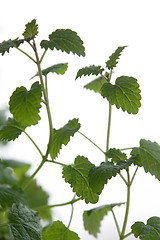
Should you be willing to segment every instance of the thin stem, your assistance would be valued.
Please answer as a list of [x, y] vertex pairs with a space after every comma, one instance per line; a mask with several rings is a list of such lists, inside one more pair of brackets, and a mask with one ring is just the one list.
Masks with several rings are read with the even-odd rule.
[[41, 156], [43, 157], [43, 154], [40, 149], [35, 142], [28, 133], [24, 130], [24, 132], [26, 135], [31, 141], [37, 149]]
[[70, 201], [64, 203], [51, 205], [44, 205], [33, 209], [38, 211], [40, 211], [38, 210], [49, 208], [60, 207], [68, 205], [73, 204], [77, 202], [83, 198], [80, 197], [76, 199], [73, 199]]
[[68, 165], [65, 164], [57, 161], [51, 160], [46, 159], [46, 162], [50, 162], [53, 163], [58, 164], [64, 167]]
[[131, 186], [135, 177], [139, 167], [137, 165], [137, 167], [133, 175], [130, 183], [131, 183]]
[[127, 148], [119, 149], [120, 151], [129, 150], [133, 149], [133, 147], [131, 147]]
[[[71, 214], [69, 222], [67, 228], [69, 229], [73, 216], [74, 207], [73, 206], [73, 202], [71, 205]], [[74, 200], [76, 196], [76, 194], [73, 199]]]
[[[109, 102], [109, 110], [108, 123], [107, 136], [106, 149], [106, 153], [109, 149], [109, 145], [110, 135], [111, 121], [111, 114], [112, 110], [111, 112], [112, 106]], [[106, 155], [106, 161], [108, 161], [108, 157]]]
[[120, 172], [119, 175], [122, 179], [127, 186], [128, 184], [126, 180]]
[[112, 213], [116, 226], [118, 233], [119, 237], [120, 235], [120, 230], [116, 217], [114, 212], [113, 209], [111, 209]]
[[46, 54], [47, 50], [45, 50], [42, 55], [40, 60], [40, 64], [41, 63], [43, 59], [45, 54]]
[[129, 168], [125, 171], [127, 171], [127, 180], [128, 184], [127, 185], [127, 197], [126, 210], [125, 214], [124, 221], [121, 234], [120, 236], [120, 240], [124, 239], [125, 232], [127, 224], [128, 217], [129, 213], [130, 199], [130, 190], [131, 184], [130, 179]]
[[23, 186], [22, 184], [22, 189], [25, 190], [28, 186], [35, 176], [39, 171], [41, 169], [45, 162], [45, 158], [43, 158], [43, 159], [36, 170], [35, 171], [27, 180], [28, 181], [24, 182]]
[[127, 238], [128, 237], [134, 233], [131, 232], [129, 233], [125, 235], [124, 235], [123, 239]]
[[93, 144], [95, 146], [104, 154], [106, 153], [95, 143], [89, 138], [84, 134], [82, 132], [78, 131], [79, 135], [80, 134]]
[[24, 54], [29, 58], [35, 63], [37, 64], [37, 63], [31, 56], [21, 49], [19, 48], [17, 48], [18, 50]]

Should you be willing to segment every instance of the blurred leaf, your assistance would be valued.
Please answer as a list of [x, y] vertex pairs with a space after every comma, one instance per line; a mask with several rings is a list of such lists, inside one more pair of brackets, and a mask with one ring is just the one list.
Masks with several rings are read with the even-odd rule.
[[37, 82], [36, 82], [31, 86], [31, 90], [27, 91], [28, 90], [24, 87], [23, 86], [16, 89], [13, 93], [10, 99], [9, 103], [10, 107], [10, 111], [13, 115], [16, 120], [22, 124], [26, 126], [29, 126], [37, 124], [40, 119], [39, 112], [40, 107], [41, 109], [41, 102], [42, 92], [41, 85]]
[[22, 204], [13, 204], [12, 208], [9, 210], [8, 217], [10, 224], [8, 224], [11, 237], [14, 240], [41, 240], [41, 228], [40, 226], [38, 213], [28, 208]]
[[160, 179], [160, 145], [155, 142], [148, 141], [144, 139], [141, 139], [140, 142], [140, 147], [133, 148], [131, 155], [133, 155], [136, 163], [139, 166], [143, 166], [145, 172], [150, 172], [152, 176], [153, 174], [159, 181]]
[[139, 236], [139, 239], [144, 240], [160, 240], [160, 218], [158, 217], [151, 217], [151, 218], [147, 220], [147, 225], [146, 225], [142, 222], [137, 222], [131, 226], [132, 231], [137, 239]]
[[73, 167], [72, 165], [66, 166], [63, 169], [63, 178], [65, 178], [65, 182], [69, 183], [73, 189], [73, 192], [76, 192], [77, 196], [80, 197], [85, 200], [86, 203], [94, 203], [98, 202], [98, 200], [99, 196], [95, 193], [92, 190], [89, 185], [88, 179], [88, 175], [90, 170], [94, 165], [90, 162], [89, 163], [88, 159], [82, 156], [77, 156], [75, 159]]
[[104, 98], [108, 98], [106, 99], [113, 105], [115, 104], [118, 109], [121, 108], [122, 108], [123, 111], [127, 111], [129, 114], [131, 113], [135, 114], [138, 113], [138, 110], [141, 105], [140, 101], [141, 97], [140, 93], [139, 84], [137, 83], [137, 79], [136, 79], [132, 77], [125, 76], [121, 76], [116, 79], [115, 85], [110, 84], [112, 83], [107, 82], [102, 86], [101, 93]]
[[85, 85], [84, 88], [91, 90], [94, 90], [92, 91], [97, 92], [101, 94], [101, 89], [104, 83], [106, 83], [106, 81], [103, 77], [99, 77], [94, 80]]
[[27, 38], [29, 40], [33, 39], [33, 37], [34, 39], [37, 34], [38, 36], [38, 24], [36, 24], [36, 19], [33, 19], [33, 20], [25, 25], [26, 29], [25, 27], [25, 30], [23, 34], [24, 38]]
[[22, 190], [19, 188], [15, 186], [4, 185], [0, 185], [0, 203], [3, 208], [7, 207], [11, 207], [13, 203], [21, 203], [19, 202], [26, 204], [26, 198]]
[[108, 215], [108, 212], [112, 211], [112, 209], [116, 206], [120, 206], [125, 203], [116, 203], [114, 204], [105, 205], [98, 207], [94, 208], [90, 210], [84, 211], [83, 215], [83, 219], [85, 230], [86, 230], [92, 235], [95, 237], [97, 237], [97, 233], [100, 233], [100, 224], [103, 219], [105, 215]]
[[43, 232], [42, 240], [78, 240], [80, 239], [76, 233], [72, 231], [69, 230], [62, 222], [58, 221], [55, 222], [54, 221], [51, 227], [50, 227], [44, 231]]
[[[1, 226], [0, 233], [0, 240], [10, 240], [9, 234], [9, 230], [7, 225], [6, 227], [4, 226], [2, 228]], [[4, 225], [6, 224], [7, 221], [8, 223], [8, 218], [6, 213], [2, 212], [0, 212], [0, 225]]]
[[0, 184], [7, 184], [12, 185], [16, 184], [17, 180], [17, 179], [13, 171], [10, 167], [6, 167], [0, 159]]
[[78, 123], [78, 119], [71, 119], [73, 120], [69, 120], [68, 123], [58, 130], [54, 129], [53, 135], [53, 139], [51, 145], [50, 154], [52, 159], [55, 159], [60, 151], [60, 148], [61, 150], [63, 144], [66, 145], [67, 145], [70, 140], [71, 135], [73, 137], [75, 133], [79, 130], [80, 126], [80, 123]]
[[56, 31], [49, 35], [49, 40], [42, 40], [40, 44], [43, 49], [44, 47], [46, 51], [49, 47], [49, 49], [54, 50], [55, 47], [58, 50], [62, 50], [60, 51], [68, 53], [73, 52], [71, 53], [76, 54], [79, 56], [85, 56], [85, 50], [83, 44], [83, 42], [77, 34], [77, 33], [69, 29], [57, 29]]
[[81, 69], [77, 72], [76, 79], [79, 77], [84, 76], [82, 75], [86, 76], [87, 75], [88, 76], [92, 74], [92, 75], [96, 75], [97, 77], [97, 75], [102, 73], [104, 71], [103, 67], [102, 69], [101, 66], [98, 66], [92, 65], [88, 67], [85, 67]]
[[120, 58], [121, 53], [124, 49], [126, 46], [121, 46], [123, 47], [118, 47], [114, 53], [110, 56], [108, 61], [106, 63], [106, 67], [109, 69], [113, 69], [115, 66], [116, 68], [116, 66], [118, 62], [119, 56]]
[[[54, 73], [61, 74], [63, 75], [66, 71], [68, 67], [68, 63], [61, 63], [59, 64], [53, 65], [47, 68], [42, 70], [42, 75], [46, 76], [48, 73]], [[31, 79], [32, 79], [37, 76], [39, 76], [38, 72], [37, 74], [32, 77]]]
[[108, 150], [106, 154], [106, 155], [109, 159], [110, 157], [113, 162], [117, 162], [122, 160], [126, 160], [127, 159], [127, 155], [126, 154], [121, 152], [119, 149], [112, 148]]
[[24, 126], [18, 122], [13, 118], [8, 118], [8, 119], [1, 128], [0, 131], [0, 139], [2, 140], [9, 141], [13, 140], [13, 141], [20, 136], [23, 131], [24, 131], [25, 127], [26, 126]]

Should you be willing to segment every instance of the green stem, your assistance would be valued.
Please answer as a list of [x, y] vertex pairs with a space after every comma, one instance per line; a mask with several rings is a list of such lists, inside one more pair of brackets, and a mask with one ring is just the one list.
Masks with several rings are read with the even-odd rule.
[[38, 211], [42, 209], [52, 208], [56, 207], [60, 207], [68, 205], [73, 204], [77, 202], [82, 199], [81, 196], [80, 198], [74, 199], [73, 199], [70, 201], [64, 203], [51, 205], [45, 205], [35, 208], [33, 209], [37, 211]]
[[127, 238], [128, 237], [134, 233], [131, 232], [129, 233], [125, 235], [124, 235], [123, 239]]
[[137, 167], [132, 177], [131, 182], [131, 186], [132, 184], [134, 179], [139, 167], [137, 165]]
[[[111, 121], [111, 116], [112, 110], [111, 112], [112, 108], [112, 106], [109, 102], [109, 110], [108, 123], [107, 136], [106, 149], [106, 153], [109, 149], [109, 145], [110, 135]], [[106, 155], [106, 161], [108, 161], [108, 157]]]
[[50, 162], [53, 163], [58, 164], [64, 167], [68, 165], [65, 164], [57, 161], [51, 160], [46, 159], [46, 162]]
[[118, 233], [119, 237], [120, 235], [120, 230], [116, 217], [114, 212], [112, 208], [112, 211], [111, 209], [112, 213], [116, 226]]
[[22, 184], [22, 189], [25, 190], [28, 186], [35, 176], [39, 171], [41, 169], [45, 162], [45, 157], [41, 162], [38, 167], [32, 175], [28, 178], [26, 182], [24, 182], [23, 186]]
[[29, 58], [35, 63], [37, 64], [37, 63], [31, 56], [21, 49], [19, 48], [17, 48], [18, 50], [24, 54]]
[[129, 212], [130, 200], [130, 191], [131, 183], [130, 179], [129, 168], [125, 171], [127, 171], [127, 198], [126, 209], [125, 214], [124, 221], [121, 234], [120, 236], [120, 240], [124, 239], [125, 233], [126, 228], [128, 219]]
[[93, 144], [95, 146], [104, 154], [106, 153], [95, 143], [89, 138], [84, 134], [82, 132], [78, 131], [79, 135], [80, 134]]
[[[71, 205], [71, 214], [69, 222], [67, 228], [69, 229], [73, 216], [74, 207], [73, 206], [73, 202]], [[76, 194], [73, 199], [74, 200], [76, 196]]]
[[43, 159], [43, 155], [41, 151], [37, 145], [28, 133], [24, 130], [25, 131], [23, 131], [26, 135], [31, 141], [37, 149], [40, 154], [42, 157]]
[[45, 50], [42, 55], [40, 60], [40, 64], [41, 63], [43, 59], [45, 54], [46, 54], [47, 50]]

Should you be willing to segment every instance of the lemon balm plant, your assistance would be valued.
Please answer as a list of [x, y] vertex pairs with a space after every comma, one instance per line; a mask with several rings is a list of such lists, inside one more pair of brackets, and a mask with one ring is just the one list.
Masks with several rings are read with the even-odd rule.
[[[118, 47], [105, 64], [105, 68], [93, 65], [80, 69], [77, 73], [76, 79], [88, 75], [95, 75], [96, 77], [93, 81], [85, 85], [85, 88], [100, 94], [109, 104], [108, 127], [107, 133], [106, 150], [101, 148], [84, 134], [80, 130], [80, 126], [79, 119], [75, 118], [70, 120], [61, 128], [55, 130], [52, 119], [52, 114], [49, 103], [48, 84], [48, 73], [64, 74], [68, 68], [68, 63], [60, 63], [50, 66], [44, 70], [41, 67], [43, 60], [48, 50], [60, 50], [67, 53], [71, 52], [79, 56], [85, 56], [85, 50], [82, 41], [75, 31], [68, 29], [58, 29], [50, 34], [48, 40], [41, 40], [40, 45], [44, 51], [40, 57], [37, 49], [36, 38], [38, 34], [38, 26], [35, 19], [27, 24], [22, 38], [0, 42], [0, 53], [3, 55], [12, 48], [15, 48], [31, 60], [37, 69], [37, 73], [33, 78], [37, 77], [40, 79], [32, 84], [28, 91], [25, 86], [17, 87], [10, 97], [9, 104], [9, 110], [12, 116], [5, 120], [1, 121], [0, 132], [0, 141], [14, 141], [23, 133], [29, 138], [39, 153], [41, 160], [34, 173], [30, 177], [27, 171], [31, 168], [29, 164], [12, 160], [0, 159], [0, 239], [55, 240], [76, 240], [80, 239], [77, 233], [70, 230], [70, 226], [73, 214], [73, 203], [80, 201], [84, 201], [88, 203], [96, 204], [103, 189], [112, 178], [118, 175], [122, 178], [127, 190], [127, 196], [124, 202], [107, 204], [93, 208], [83, 213], [84, 229], [95, 238], [100, 231], [100, 224], [104, 216], [111, 212], [117, 229], [117, 239], [121, 240], [129, 238], [132, 235], [143, 240], [160, 240], [160, 218], [155, 216], [148, 219], [146, 224], [139, 222], [133, 223], [129, 232], [126, 232], [130, 203], [130, 191], [139, 167], [143, 167], [145, 171], [153, 175], [160, 181], [160, 146], [155, 142], [143, 139], [140, 140], [140, 145], [131, 149], [122, 148], [124, 149], [109, 148], [110, 130], [111, 123], [112, 105], [122, 109], [130, 114], [137, 114], [141, 105], [140, 101], [141, 99], [140, 90], [138, 82], [134, 77], [122, 76], [118, 77], [114, 82], [112, 79], [112, 74], [118, 62], [119, 57], [126, 46]], [[65, 182], [70, 184], [73, 191], [73, 198], [68, 202], [58, 204], [48, 205], [48, 195], [36, 182], [36, 175], [47, 162], [62, 166], [62, 176]], [[80, 134], [101, 151], [104, 156], [104, 161], [98, 167], [86, 157], [78, 155], [72, 164], [68, 165], [57, 160], [61, 147], [69, 143], [71, 137], [76, 134]], [[46, 108], [46, 113], [48, 118], [49, 132], [48, 140], [45, 153], [40, 149], [37, 144], [27, 132], [28, 128], [38, 124], [40, 120], [40, 111], [41, 107]], [[61, 221], [52, 221], [51, 207], [70, 205], [72, 206], [71, 216], [67, 226]], [[121, 230], [114, 211], [114, 207], [123, 205], [121, 204], [126, 204]], [[34, 53], [34, 58], [27, 53], [21, 46], [25, 46], [25, 44], [29, 44]], [[135, 170], [133, 174], [129, 173], [133, 165]], [[125, 150], [130, 151], [129, 158]], [[105, 239], [110, 239], [108, 234]]]

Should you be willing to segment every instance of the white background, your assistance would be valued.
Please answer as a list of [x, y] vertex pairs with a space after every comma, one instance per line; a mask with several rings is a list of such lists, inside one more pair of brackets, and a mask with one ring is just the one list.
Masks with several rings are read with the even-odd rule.
[[[140, 85], [142, 97], [142, 107], [137, 115], [130, 115], [113, 107], [110, 147], [122, 148], [138, 146], [141, 138], [160, 143], [160, 134], [159, 127], [160, 117], [159, 113], [160, 93], [159, 59], [160, 53], [160, 37], [159, 33], [160, 25], [160, 13], [159, 1], [135, 0], [123, 0], [75, 1], [71, 0], [65, 1], [39, 1], [35, 0], [21, 1], [16, 0], [1, 2], [0, 27], [0, 41], [21, 37], [24, 30], [24, 25], [36, 17], [39, 28], [39, 36], [36, 40], [37, 44], [43, 39], [47, 39], [49, 34], [60, 28], [69, 28], [77, 32], [83, 41], [87, 52], [85, 58], [54, 51], [48, 51], [42, 64], [42, 68], [61, 62], [69, 62], [68, 72], [63, 76], [58, 76], [54, 74], [49, 74], [49, 86], [50, 102], [53, 119], [53, 124], [56, 129], [61, 127], [74, 117], [79, 118], [81, 125], [81, 131], [89, 137], [105, 150], [108, 112], [108, 104], [101, 96], [83, 88], [85, 84], [95, 78], [89, 77], [74, 80], [79, 68], [93, 64], [105, 66], [105, 63], [118, 46], [129, 46], [124, 50], [112, 79], [114, 81], [117, 76], [124, 75], [136, 77]], [[130, 232], [130, 226], [136, 221], [145, 221], [152, 216], [160, 216], [160, 196], [159, 192], [160, 186], [159, 182], [149, 174], [144, 174], [143, 168], [139, 170], [131, 190], [131, 206], [127, 231]], [[8, 103], [10, 96], [17, 86], [25, 85], [28, 89], [34, 80], [28, 81], [37, 71], [32, 62], [15, 49], [11, 49], [10, 53], [0, 57], [0, 102], [2, 107]], [[82, 219], [83, 210], [89, 209], [100, 205], [126, 201], [126, 188], [120, 178], [116, 176], [105, 188], [97, 205], [87, 205], [82, 202], [76, 203], [74, 216], [70, 229], [77, 232], [82, 240], [90, 240], [94, 238], [84, 231]], [[71, 199], [73, 195], [68, 184], [61, 178], [61, 168], [51, 164], [46, 165], [37, 175], [38, 182], [51, 194], [50, 204], [65, 202]], [[77, 155], [84, 155], [92, 162], [97, 165], [104, 160], [104, 155], [77, 133], [66, 148], [65, 146], [57, 160], [66, 163], [72, 163]], [[32, 173], [40, 161], [40, 157], [28, 139], [22, 135], [19, 139], [9, 145], [9, 148], [1, 149], [1, 156], [27, 161], [33, 164]], [[48, 124], [43, 108], [41, 114], [42, 119], [40, 124], [28, 130], [44, 153], [48, 136]], [[102, 234], [98, 234], [98, 239], [105, 240], [118, 239], [112, 216], [110, 213], [104, 220], [101, 228]], [[70, 215], [70, 206], [54, 209], [54, 219], [62, 220], [67, 226]], [[121, 227], [125, 206], [115, 209]], [[131, 236], [127, 239], [131, 240], [135, 238]], [[31, 53], [27, 45], [26, 50]], [[39, 47], [39, 54], [43, 53]]]

